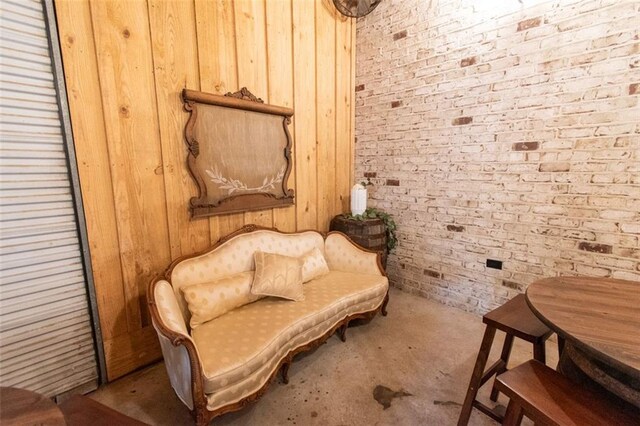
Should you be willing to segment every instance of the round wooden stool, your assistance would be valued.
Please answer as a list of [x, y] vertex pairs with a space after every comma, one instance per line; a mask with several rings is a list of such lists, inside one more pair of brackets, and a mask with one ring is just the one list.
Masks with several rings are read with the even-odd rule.
[[[524, 294], [520, 294], [498, 308], [483, 316], [483, 322], [487, 325], [458, 422], [458, 426], [467, 426], [472, 408], [475, 408], [497, 421], [502, 423], [503, 417], [495, 412], [490, 408], [476, 399], [479, 388], [491, 378], [506, 371], [513, 344], [514, 336], [533, 344], [533, 350], [534, 358], [544, 364], [546, 360], [545, 342], [552, 333], [531, 311], [526, 302]], [[494, 339], [496, 330], [500, 330], [506, 333], [505, 339], [500, 358], [489, 368], [485, 371], [487, 361]], [[498, 396], [498, 390], [493, 384], [490, 400], [497, 401]]]

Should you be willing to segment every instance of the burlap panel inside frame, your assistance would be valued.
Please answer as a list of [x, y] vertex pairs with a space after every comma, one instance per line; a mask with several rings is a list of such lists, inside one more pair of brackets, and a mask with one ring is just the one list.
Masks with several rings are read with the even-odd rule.
[[294, 203], [294, 191], [286, 186], [292, 165], [291, 154], [291, 139], [288, 128], [293, 111], [288, 108], [265, 104], [244, 88], [240, 91], [223, 96], [188, 90], [184, 90], [182, 94], [186, 110], [192, 114], [185, 128], [186, 141], [189, 148], [188, 167], [199, 189], [199, 196], [190, 200], [191, 217], [197, 217], [289, 206]]

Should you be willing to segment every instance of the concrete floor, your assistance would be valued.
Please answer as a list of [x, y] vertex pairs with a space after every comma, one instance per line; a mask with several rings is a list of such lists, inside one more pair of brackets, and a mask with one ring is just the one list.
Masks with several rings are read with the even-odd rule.
[[[289, 369], [290, 383], [286, 386], [276, 379], [260, 400], [238, 412], [227, 414], [212, 420], [213, 425], [456, 425], [484, 328], [480, 317], [393, 289], [391, 289], [388, 317], [377, 316], [369, 324], [348, 328], [346, 344], [333, 336], [316, 351], [300, 356]], [[107, 385], [89, 395], [94, 399], [134, 418], [153, 425], [172, 425], [193, 424], [190, 414], [171, 389], [164, 365], [159, 363]], [[387, 410], [373, 398], [373, 393], [378, 384], [396, 391], [404, 391], [412, 395], [393, 399]], [[510, 364], [515, 365], [531, 358], [531, 345], [516, 338]], [[496, 425], [489, 418], [474, 410], [470, 425]], [[555, 366], [557, 362], [557, 350], [555, 342], [547, 342], [548, 365]], [[504, 335], [498, 332], [489, 363], [498, 358]], [[481, 391], [479, 399], [489, 404], [489, 383]], [[506, 406], [506, 400], [502, 395], [498, 403]]]

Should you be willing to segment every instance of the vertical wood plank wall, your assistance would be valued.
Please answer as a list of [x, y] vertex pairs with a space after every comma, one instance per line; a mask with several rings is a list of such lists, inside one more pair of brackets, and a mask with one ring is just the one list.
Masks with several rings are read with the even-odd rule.
[[[353, 128], [355, 22], [336, 13], [331, 0], [55, 0], [56, 10], [76, 148], [109, 381], [161, 357], [159, 346], [150, 323], [144, 292], [150, 279], [177, 257], [205, 249], [219, 239], [248, 222], [288, 231], [313, 228], [327, 231], [330, 217], [347, 210], [353, 171]], [[246, 86], [266, 102], [294, 108], [295, 114], [290, 130], [294, 138], [294, 169], [289, 182], [296, 191], [296, 205], [288, 208], [191, 220], [186, 205], [197, 191], [187, 171], [183, 130], [187, 117], [179, 98], [183, 87], [221, 94]]]

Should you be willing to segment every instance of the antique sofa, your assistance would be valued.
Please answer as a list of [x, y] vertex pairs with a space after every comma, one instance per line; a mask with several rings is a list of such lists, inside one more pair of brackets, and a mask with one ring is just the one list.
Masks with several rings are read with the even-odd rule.
[[[347, 325], [354, 319], [372, 319], [379, 310], [385, 316], [389, 285], [378, 254], [362, 249], [341, 233], [333, 232], [324, 235], [315, 231], [288, 233], [249, 225], [222, 239], [209, 251], [174, 261], [163, 275], [151, 281], [147, 295], [152, 321], [158, 335], [171, 385], [180, 399], [191, 411], [198, 425], [206, 424], [215, 417], [236, 410], [259, 398], [280, 370], [284, 384], [288, 382], [287, 372], [296, 353], [316, 348], [336, 331], [344, 342]], [[254, 253], [258, 251], [297, 257], [317, 248], [324, 256], [328, 270], [325, 275], [303, 284], [304, 301], [294, 301], [266, 297], [234, 309], [193, 329], [189, 327], [191, 315], [184, 297], [184, 288], [240, 273], [252, 274], [255, 268]]]

